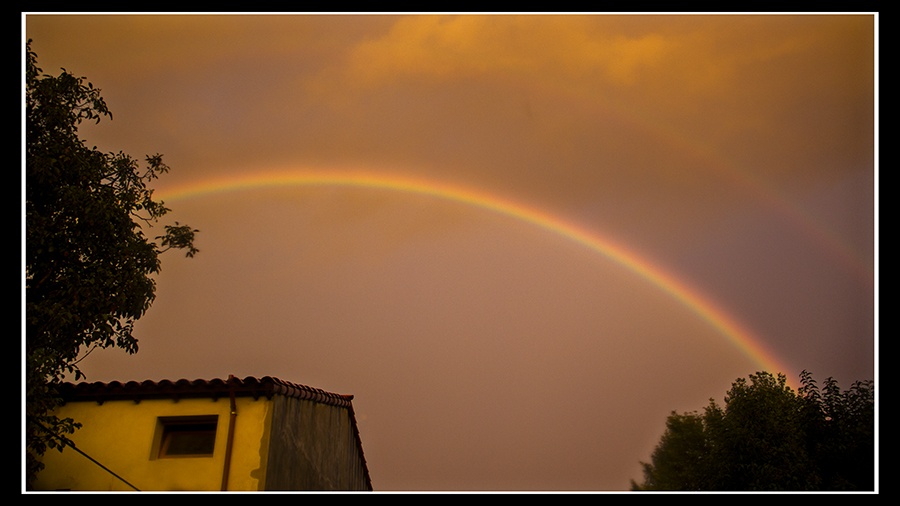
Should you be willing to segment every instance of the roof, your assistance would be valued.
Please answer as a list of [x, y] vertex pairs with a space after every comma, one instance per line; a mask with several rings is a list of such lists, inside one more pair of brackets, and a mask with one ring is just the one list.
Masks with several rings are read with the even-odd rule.
[[236, 397], [252, 396], [255, 400], [263, 396], [270, 400], [275, 394], [311, 400], [328, 405], [351, 408], [352, 395], [338, 394], [307, 386], [289, 382], [268, 376], [257, 378], [252, 376], [241, 379], [232, 376], [227, 380], [220, 379], [206, 380], [190, 380], [130, 381], [125, 383], [114, 381], [108, 383], [98, 382], [65, 383], [60, 386], [59, 393], [64, 402], [93, 401], [100, 403], [110, 400], [132, 400], [136, 402], [147, 399], [217, 398], [227, 397], [233, 392]]
[[368, 487], [371, 491], [371, 481], [352, 404], [353, 395], [334, 393], [268, 376], [258, 378], [251, 376], [241, 379], [230, 375], [227, 380], [220, 379], [204, 380], [199, 379], [193, 380], [182, 379], [176, 380], [113, 382], [96, 382], [64, 383], [60, 385], [59, 392], [63, 402], [77, 402], [94, 401], [100, 404], [112, 400], [131, 400], [137, 403], [142, 400], [155, 399], [217, 398], [235, 396], [271, 399], [275, 394], [307, 400], [348, 409], [352, 427]]

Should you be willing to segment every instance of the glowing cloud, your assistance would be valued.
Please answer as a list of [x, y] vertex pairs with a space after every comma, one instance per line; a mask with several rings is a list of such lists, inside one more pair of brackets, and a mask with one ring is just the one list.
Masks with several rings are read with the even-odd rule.
[[713, 327], [763, 370], [775, 373], [782, 372], [791, 377], [790, 370], [750, 331], [698, 290], [616, 242], [544, 211], [509, 200], [497, 195], [443, 182], [421, 180], [408, 177], [360, 172], [319, 172], [288, 171], [229, 176], [218, 179], [208, 179], [171, 188], [159, 190], [159, 198], [167, 202], [254, 189], [279, 188], [295, 186], [342, 186], [384, 189], [430, 196], [472, 206], [518, 219], [551, 232], [589, 248], [629, 270], [670, 295]]

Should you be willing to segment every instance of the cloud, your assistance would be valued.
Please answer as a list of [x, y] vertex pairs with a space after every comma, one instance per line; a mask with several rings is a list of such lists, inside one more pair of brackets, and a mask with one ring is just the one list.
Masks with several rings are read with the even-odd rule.
[[451, 80], [501, 73], [530, 78], [536, 77], [557, 84], [591, 75], [621, 86], [635, 83], [643, 69], [657, 64], [666, 56], [667, 46], [665, 39], [653, 33], [630, 36], [604, 32], [597, 29], [595, 17], [563, 16], [466, 16], [417, 16], [400, 18], [383, 37], [362, 42], [351, 52], [346, 73], [356, 85], [366, 87], [385, 86], [402, 79]]

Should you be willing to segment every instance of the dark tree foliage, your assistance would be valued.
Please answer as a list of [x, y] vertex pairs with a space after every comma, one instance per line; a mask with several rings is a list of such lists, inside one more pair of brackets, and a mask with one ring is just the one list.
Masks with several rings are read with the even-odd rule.
[[96, 348], [120, 347], [129, 353], [136, 353], [139, 344], [133, 334], [133, 324], [150, 308], [155, 292], [154, 274], [160, 271], [159, 253], [171, 248], [184, 249], [190, 258], [198, 251], [193, 244], [195, 230], [182, 224], [166, 225], [162, 234], [150, 240], [144, 233], [170, 211], [154, 199], [147, 184], [169, 170], [160, 155], [148, 156], [144, 168], [126, 154], [105, 153], [87, 147], [78, 135], [78, 126], [85, 121], [95, 121], [112, 116], [99, 92], [92, 84], [63, 70], [58, 76], [43, 75], [29, 41], [26, 46], [25, 129], [26, 152], [25, 177], [25, 305], [26, 455], [28, 481], [43, 467], [38, 459], [49, 447], [61, 450], [79, 424], [70, 418], [62, 420], [52, 414], [59, 401], [55, 389], [67, 373], [82, 378], [77, 362], [80, 353]]
[[664, 451], [657, 450], [653, 455], [652, 464], [641, 462], [648, 484], [656, 490], [703, 490], [706, 485], [705, 478], [709, 471], [703, 467], [709, 462], [706, 457], [710, 451], [705, 436], [702, 416], [695, 412], [680, 414], [673, 412], [666, 420], [666, 430], [659, 444], [659, 448], [664, 448]]
[[874, 489], [874, 385], [872, 381], [856, 382], [843, 393], [833, 378], [826, 379], [821, 391], [809, 371], [800, 374], [801, 386], [796, 393], [787, 385], [785, 376], [761, 372], [735, 381], [720, 407], [712, 398], [702, 414], [695, 412], [680, 414], [673, 412], [667, 419], [666, 430], [652, 455], [650, 464], [642, 462], [644, 481], [640, 485], [632, 481], [632, 490], [727, 491], [865, 491]]

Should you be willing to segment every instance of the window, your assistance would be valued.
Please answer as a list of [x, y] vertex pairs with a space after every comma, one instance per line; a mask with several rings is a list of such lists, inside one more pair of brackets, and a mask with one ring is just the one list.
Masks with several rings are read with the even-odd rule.
[[206, 416], [169, 417], [160, 417], [158, 425], [158, 458], [199, 457], [211, 457], [214, 452], [218, 415], [208, 415]]

